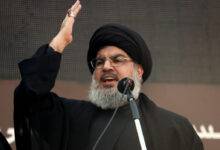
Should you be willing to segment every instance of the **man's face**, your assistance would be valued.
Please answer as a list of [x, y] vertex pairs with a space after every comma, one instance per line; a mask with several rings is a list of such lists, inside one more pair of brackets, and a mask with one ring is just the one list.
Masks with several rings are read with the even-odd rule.
[[[97, 64], [102, 64], [94, 70], [94, 77], [95, 79], [98, 83], [98, 87], [101, 88], [108, 88], [117, 87], [117, 84], [120, 79], [127, 77], [132, 78], [134, 69], [134, 63], [130, 57], [128, 56], [126, 52], [119, 48], [114, 46], [107, 46], [98, 51], [97, 56], [98, 60], [101, 62]], [[138, 73], [138, 78], [142, 79], [141, 78], [143, 74], [143, 70], [141, 66], [139, 64], [137, 69]]]

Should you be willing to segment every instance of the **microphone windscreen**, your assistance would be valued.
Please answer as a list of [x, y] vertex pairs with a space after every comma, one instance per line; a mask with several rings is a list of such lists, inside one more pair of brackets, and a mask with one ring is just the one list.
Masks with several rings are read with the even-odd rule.
[[132, 91], [134, 88], [134, 81], [131, 79], [127, 77], [122, 79], [118, 82], [118, 86], [117, 87], [119, 92], [123, 94], [126, 94], [128, 90]]

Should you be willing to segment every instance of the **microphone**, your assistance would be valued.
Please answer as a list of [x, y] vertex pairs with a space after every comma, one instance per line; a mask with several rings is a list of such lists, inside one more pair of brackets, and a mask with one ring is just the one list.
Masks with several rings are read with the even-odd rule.
[[134, 88], [134, 81], [131, 79], [127, 77], [122, 79], [118, 82], [117, 88], [120, 93], [127, 95], [127, 94], [131, 94], [131, 92]]
[[117, 87], [119, 92], [122, 93], [122, 94], [127, 96], [127, 101], [129, 102], [132, 114], [132, 116], [134, 120], [138, 136], [140, 144], [142, 150], [147, 150], [147, 148], [146, 146], [144, 137], [142, 129], [140, 122], [140, 117], [137, 105], [134, 98], [132, 94], [132, 89], [133, 91], [135, 84], [134, 86], [134, 81], [131, 79], [127, 77], [122, 79], [118, 82], [118, 83]]

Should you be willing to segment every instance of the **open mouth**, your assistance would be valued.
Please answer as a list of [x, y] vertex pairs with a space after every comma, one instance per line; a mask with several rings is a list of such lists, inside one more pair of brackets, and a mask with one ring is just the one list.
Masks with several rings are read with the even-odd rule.
[[115, 83], [119, 80], [117, 76], [118, 75], [112, 74], [105, 74], [101, 76], [101, 79], [100, 79], [104, 87], [113, 87]]
[[105, 78], [107, 79], [103, 79], [102, 82], [109, 82], [118, 81], [116, 79], [110, 78]]

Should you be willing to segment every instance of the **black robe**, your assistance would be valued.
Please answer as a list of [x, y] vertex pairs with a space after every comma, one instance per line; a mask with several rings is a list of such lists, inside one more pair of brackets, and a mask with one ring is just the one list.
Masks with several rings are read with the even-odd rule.
[[[109, 120], [114, 110], [103, 110], [88, 102], [79, 100], [67, 99], [58, 96], [54, 93], [50, 92], [54, 85], [60, 65], [61, 58], [61, 54], [53, 51], [48, 45], [45, 45], [40, 48], [32, 58], [24, 60], [19, 64], [19, 67], [22, 79], [18, 87], [16, 88], [14, 98], [14, 120], [17, 150], [87, 150], [92, 149], [92, 147]], [[202, 142], [187, 119], [181, 116], [156, 106], [148, 97], [141, 93], [137, 101], [141, 118], [141, 124], [144, 132], [145, 140], [148, 150], [202, 150], [203, 148]], [[137, 150], [141, 149], [129, 106], [128, 104], [127, 106], [120, 107], [113, 120], [97, 146], [96, 150]]]

